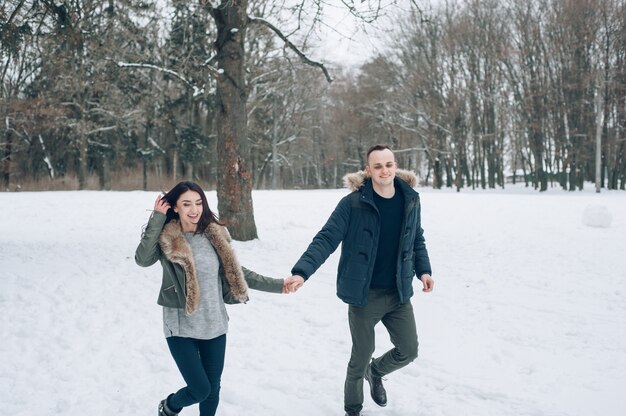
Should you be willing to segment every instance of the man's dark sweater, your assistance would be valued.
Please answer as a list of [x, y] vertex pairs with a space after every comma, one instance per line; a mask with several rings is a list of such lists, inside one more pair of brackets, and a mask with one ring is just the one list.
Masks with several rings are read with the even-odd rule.
[[396, 278], [398, 251], [402, 226], [404, 205], [404, 196], [397, 188], [393, 198], [383, 198], [374, 191], [374, 202], [379, 211], [380, 219], [380, 231], [376, 258], [370, 288], [396, 288]]

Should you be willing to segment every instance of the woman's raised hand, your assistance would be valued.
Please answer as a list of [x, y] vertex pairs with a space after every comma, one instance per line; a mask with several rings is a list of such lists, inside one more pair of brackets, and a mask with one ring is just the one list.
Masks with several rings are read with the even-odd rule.
[[154, 209], [154, 210], [163, 214], [166, 214], [167, 212], [171, 207], [167, 200], [163, 199], [161, 194], [160, 193], [155, 202]]

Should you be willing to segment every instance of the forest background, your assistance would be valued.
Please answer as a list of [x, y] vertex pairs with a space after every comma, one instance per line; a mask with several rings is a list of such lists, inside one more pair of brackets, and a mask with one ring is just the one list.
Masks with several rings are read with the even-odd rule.
[[[582, 188], [600, 172], [600, 187], [624, 190], [626, 183], [626, 1], [617, 0], [453, 0], [430, 3], [411, 0], [325, 1], [248, 0], [180, 1], [7, 0], [0, 7], [0, 190], [114, 189], [164, 189], [181, 179], [198, 180], [225, 200], [236, 194], [249, 194], [252, 189], [339, 188], [343, 174], [362, 168], [364, 151], [374, 143], [387, 143], [395, 149], [400, 167], [417, 171], [422, 185], [437, 188], [494, 188], [521, 181], [542, 191], [554, 186], [573, 191]], [[379, 48], [358, 67], [325, 60], [324, 52], [334, 48], [319, 37], [321, 29], [330, 27], [326, 11], [334, 9], [350, 14], [361, 28], [378, 24]], [[242, 183], [226, 183], [231, 192], [220, 191], [220, 183], [238, 175]], [[224, 115], [231, 107], [236, 116]], [[602, 153], [596, 159], [597, 142]]]

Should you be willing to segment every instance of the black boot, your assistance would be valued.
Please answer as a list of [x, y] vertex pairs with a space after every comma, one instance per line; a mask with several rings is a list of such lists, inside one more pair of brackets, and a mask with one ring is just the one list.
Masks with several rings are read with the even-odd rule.
[[353, 412], [347, 412], [346, 411], [345, 416], [361, 416], [361, 415], [360, 411], [355, 411]]
[[381, 377], [374, 376], [372, 373], [371, 363], [367, 366], [364, 378], [367, 380], [370, 386], [370, 393], [373, 400], [376, 404], [382, 407], [386, 406], [387, 402], [387, 398], [386, 391], [383, 385]]
[[178, 412], [176, 412], [169, 408], [167, 401], [172, 395], [165, 399], [160, 402], [158, 408], [158, 416], [178, 416]]

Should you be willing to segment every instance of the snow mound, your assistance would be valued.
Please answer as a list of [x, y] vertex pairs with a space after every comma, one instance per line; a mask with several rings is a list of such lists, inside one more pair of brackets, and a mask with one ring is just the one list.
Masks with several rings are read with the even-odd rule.
[[588, 205], [585, 209], [583, 213], [582, 221], [584, 225], [591, 227], [604, 228], [609, 228], [611, 224], [612, 220], [612, 215], [608, 208], [604, 206], [596, 205]]

